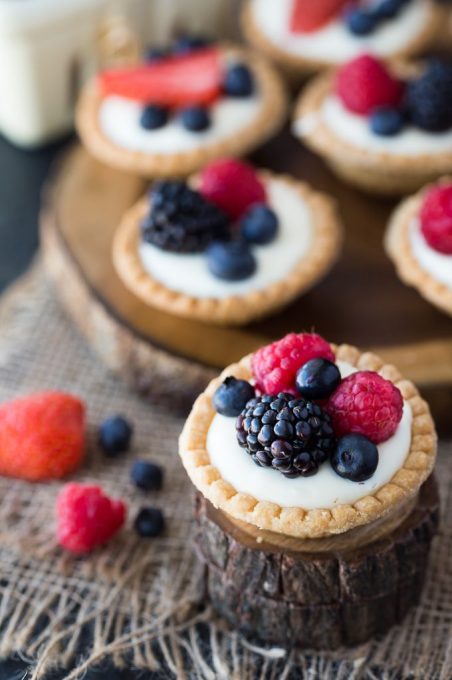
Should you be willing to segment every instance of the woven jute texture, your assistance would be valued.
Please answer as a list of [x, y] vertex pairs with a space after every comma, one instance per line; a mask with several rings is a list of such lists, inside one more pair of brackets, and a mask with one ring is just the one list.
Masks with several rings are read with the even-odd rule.
[[[79, 481], [99, 482], [110, 494], [127, 499], [130, 517], [126, 528], [108, 546], [81, 560], [62, 553], [54, 541], [53, 506], [60, 484], [28, 484], [0, 477], [0, 657], [17, 651], [33, 662], [32, 680], [38, 680], [53, 666], [68, 667], [67, 680], [82, 677], [85, 670], [108, 656], [118, 665], [161, 671], [161, 677], [244, 680], [302, 678], [329, 680], [422, 679], [449, 680], [452, 670], [452, 558], [451, 515], [452, 447], [443, 443], [439, 464], [443, 517], [440, 535], [435, 540], [428, 578], [421, 605], [409, 615], [404, 624], [377, 641], [353, 649], [327, 653], [307, 653], [252, 646], [217, 619], [203, 599], [200, 569], [191, 549], [191, 486], [177, 458], [177, 439], [183, 420], [140, 400], [101, 366], [59, 307], [38, 263], [31, 272], [8, 292], [0, 305], [0, 396], [2, 400], [37, 389], [62, 388], [82, 396], [88, 403], [90, 441], [87, 461], [76, 477]], [[136, 433], [132, 452], [117, 460], [105, 459], [96, 449], [95, 428], [104, 416], [119, 412], [134, 420]], [[164, 490], [142, 497], [129, 482], [130, 462], [136, 456], [146, 456], [160, 463], [166, 470]], [[165, 536], [149, 541], [137, 538], [131, 526], [135, 512], [145, 501], [162, 507], [169, 523]]]

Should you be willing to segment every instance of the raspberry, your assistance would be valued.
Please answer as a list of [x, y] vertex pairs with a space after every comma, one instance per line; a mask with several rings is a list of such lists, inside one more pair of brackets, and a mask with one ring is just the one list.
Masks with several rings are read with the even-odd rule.
[[252, 166], [242, 161], [231, 159], [221, 159], [208, 164], [201, 173], [199, 190], [205, 198], [215, 204], [234, 219], [239, 218], [252, 205], [258, 203], [266, 203], [266, 193], [265, 188]]
[[336, 91], [346, 108], [355, 113], [363, 115], [368, 115], [378, 107], [389, 106], [397, 107], [400, 103], [404, 92], [404, 84], [391, 76], [383, 63], [369, 55], [362, 55], [347, 63], [338, 70], [336, 81]]
[[260, 391], [274, 396], [280, 392], [297, 393], [295, 382], [297, 372], [307, 361], [319, 357], [334, 361], [334, 354], [329, 344], [320, 335], [304, 333], [300, 334], [290, 333], [280, 340], [263, 347], [254, 353], [252, 360], [252, 369], [256, 382], [256, 386]]
[[422, 233], [429, 245], [434, 249], [440, 252], [448, 255], [452, 255], [452, 183], [434, 187], [428, 190], [426, 194], [421, 208], [420, 215], [421, 227]]
[[349, 0], [311, 0], [294, 0], [289, 22], [289, 28], [292, 33], [306, 33], [315, 31], [339, 14], [340, 10], [346, 5], [349, 4]]
[[41, 392], [5, 403], [0, 406], [0, 474], [32, 481], [61, 478], [77, 469], [83, 459], [85, 446], [85, 408], [83, 403], [74, 396], [61, 392]]
[[393, 435], [402, 417], [403, 407], [403, 400], [399, 389], [389, 381], [372, 371], [359, 371], [345, 378], [329, 399], [326, 408], [330, 414], [335, 432], [338, 437], [351, 433], [360, 434], [366, 437], [376, 444], [386, 441]]
[[63, 547], [76, 554], [86, 553], [105, 543], [117, 533], [124, 523], [126, 518], [126, 507], [123, 501], [112, 499], [105, 495], [100, 487], [75, 483], [69, 483], [63, 487], [57, 498], [56, 506], [58, 543]]

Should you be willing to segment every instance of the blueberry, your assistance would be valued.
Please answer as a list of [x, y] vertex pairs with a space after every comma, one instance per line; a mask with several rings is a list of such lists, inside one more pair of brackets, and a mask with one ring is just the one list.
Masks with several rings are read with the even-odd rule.
[[167, 58], [167, 51], [163, 48], [153, 47], [155, 48], [150, 48], [146, 50], [144, 58], [146, 62], [151, 63], [156, 63], [163, 60]]
[[393, 136], [398, 134], [403, 128], [405, 124], [405, 115], [398, 109], [389, 106], [387, 107], [380, 107], [373, 112], [370, 117], [370, 125], [372, 132], [380, 136]]
[[255, 397], [255, 391], [252, 385], [248, 382], [244, 380], [240, 380], [233, 377], [227, 377], [213, 395], [213, 404], [216, 411], [222, 415], [229, 417], [237, 417], [242, 411], [249, 400]]
[[328, 360], [321, 358], [314, 358], [303, 365], [296, 374], [296, 386], [301, 395], [307, 399], [311, 400], [322, 399], [328, 397], [337, 388], [341, 381], [341, 375], [337, 365]]
[[204, 49], [211, 44], [211, 40], [204, 36], [199, 35], [197, 36], [189, 36], [185, 35], [177, 38], [174, 42], [172, 46], [172, 50], [173, 54], [182, 55], [188, 54], [192, 52]]
[[254, 78], [249, 68], [245, 64], [239, 63], [230, 67], [227, 71], [224, 79], [223, 88], [227, 95], [235, 97], [246, 97], [251, 95], [254, 90]]
[[367, 438], [359, 434], [348, 434], [339, 439], [331, 457], [331, 464], [334, 471], [340, 476], [355, 482], [361, 482], [370, 478], [374, 473], [378, 466], [379, 456], [377, 446]]
[[233, 281], [243, 280], [249, 277], [255, 272], [257, 264], [255, 258], [248, 245], [242, 241], [237, 241], [223, 242], [217, 241], [210, 244], [206, 251], [207, 263], [209, 271], [218, 278]]
[[145, 460], [138, 460], [133, 463], [131, 471], [131, 476], [132, 480], [137, 487], [145, 491], [160, 490], [163, 483], [163, 472], [160, 466]]
[[180, 115], [183, 126], [188, 130], [196, 132], [203, 131], [210, 127], [211, 123], [209, 112], [204, 106], [194, 105], [183, 109]]
[[122, 416], [118, 415], [106, 419], [101, 425], [99, 431], [99, 445], [107, 455], [112, 456], [127, 451], [129, 448], [133, 431], [132, 425]]
[[149, 538], [156, 537], [162, 533], [165, 527], [165, 522], [163, 514], [160, 509], [152, 507], [143, 507], [138, 513], [135, 519], [134, 524], [135, 530], [140, 536]]
[[407, 2], [399, 0], [383, 0], [373, 8], [373, 15], [379, 20], [391, 19], [397, 16], [403, 6]]
[[157, 105], [148, 105], [142, 111], [140, 119], [140, 124], [144, 129], [149, 130], [157, 129], [163, 127], [167, 123], [169, 114], [167, 108]]
[[278, 219], [274, 211], [263, 204], [257, 204], [249, 209], [243, 218], [240, 225], [241, 235], [247, 242], [257, 244], [266, 244], [272, 241], [276, 236], [278, 229]]
[[350, 32], [360, 36], [367, 35], [373, 32], [377, 24], [377, 19], [373, 14], [364, 10], [354, 9], [347, 13], [345, 19], [346, 25]]

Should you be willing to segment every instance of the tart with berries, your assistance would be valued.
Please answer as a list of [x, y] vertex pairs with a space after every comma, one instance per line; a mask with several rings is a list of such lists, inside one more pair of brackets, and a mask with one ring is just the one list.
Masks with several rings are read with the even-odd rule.
[[323, 158], [339, 176], [360, 188], [373, 192], [391, 195], [413, 191], [447, 173], [452, 169], [452, 64], [433, 58], [420, 65], [399, 64], [397, 68], [386, 66], [374, 56], [364, 54], [343, 65], [336, 73], [318, 76], [300, 96], [294, 112], [293, 133]]
[[355, 3], [348, 0], [290, 0], [247, 0], [242, 17], [243, 30], [250, 43], [292, 74], [305, 75], [330, 67], [337, 66], [355, 57], [364, 50], [371, 51], [385, 60], [413, 56], [434, 43], [441, 20], [441, 12], [434, 3], [423, 0], [361, 0]]
[[437, 490], [432, 473], [436, 456], [436, 433], [429, 409], [413, 384], [374, 355], [347, 345], [333, 346], [316, 334], [290, 334], [225, 369], [196, 401], [181, 434], [179, 452], [183, 463], [196, 489], [196, 549], [206, 568], [207, 588], [214, 605], [237, 629], [270, 642], [317, 647], [359, 643], [401, 620], [411, 605], [417, 602], [421, 590], [430, 543], [437, 524]]
[[215, 324], [243, 324], [271, 313], [287, 304], [319, 281], [331, 268], [339, 253], [342, 230], [332, 200], [290, 177], [257, 170], [244, 162], [232, 159], [219, 159], [206, 166], [202, 172], [188, 183], [181, 181], [161, 181], [152, 186], [149, 195], [140, 200], [124, 217], [115, 236], [113, 247], [113, 259], [120, 277], [129, 289], [148, 304], [176, 315]]
[[401, 280], [416, 288], [423, 297], [447, 313], [452, 316], [452, 178], [446, 177], [422, 190], [415, 195], [408, 198], [397, 208], [391, 219], [386, 233], [385, 244], [387, 252], [393, 261]]
[[178, 41], [170, 51], [151, 50], [142, 63], [103, 71], [85, 87], [77, 107], [76, 120], [79, 135], [89, 151], [100, 160], [110, 165], [152, 178], [185, 176], [199, 169], [209, 161], [224, 154], [241, 155], [252, 150], [274, 134], [283, 123], [286, 111], [286, 92], [279, 75], [264, 59], [244, 49], [228, 45], [205, 44], [199, 40]]

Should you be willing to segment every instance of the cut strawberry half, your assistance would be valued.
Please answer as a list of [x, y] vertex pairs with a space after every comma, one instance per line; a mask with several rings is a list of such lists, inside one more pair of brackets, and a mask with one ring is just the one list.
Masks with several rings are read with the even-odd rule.
[[346, 5], [350, 4], [350, 0], [292, 0], [292, 6], [289, 23], [289, 28], [292, 33], [309, 33], [317, 30], [339, 14]]
[[218, 98], [221, 92], [222, 76], [221, 59], [219, 51], [215, 49], [210, 49], [192, 55], [172, 57], [154, 64], [146, 64], [133, 68], [127, 68], [104, 71], [97, 77], [103, 95], [115, 95], [144, 103], [151, 103], [171, 107], [186, 106], [196, 104], [206, 105], [210, 104]]

